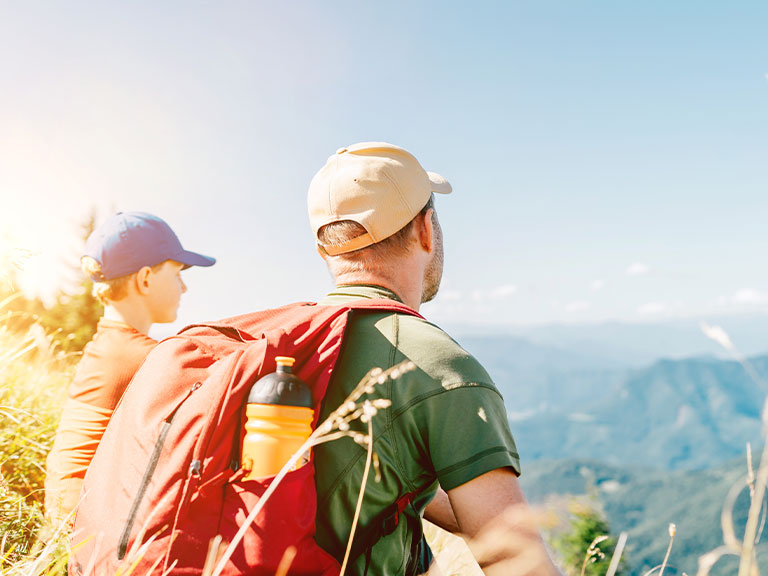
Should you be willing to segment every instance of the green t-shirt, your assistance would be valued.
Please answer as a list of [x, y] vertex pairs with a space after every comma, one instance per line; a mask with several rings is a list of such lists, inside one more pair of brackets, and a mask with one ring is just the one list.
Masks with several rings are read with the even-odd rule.
[[[418, 491], [414, 506], [421, 513], [440, 485], [448, 491], [494, 469], [509, 467], [519, 474], [519, 457], [509, 428], [503, 399], [483, 367], [443, 331], [425, 320], [407, 314], [376, 313], [354, 313], [347, 328], [340, 358], [324, 401], [320, 422], [339, 406], [373, 366], [388, 369], [406, 359], [416, 363], [416, 369], [375, 388], [372, 398], [387, 398], [392, 404], [373, 418], [374, 448], [380, 463], [378, 482], [374, 470], [370, 471], [360, 516], [358, 533], [402, 495]], [[318, 446], [315, 450], [316, 482], [318, 495], [317, 542], [339, 559], [343, 558], [362, 480], [366, 456], [365, 448], [347, 437]], [[408, 559], [412, 537], [406, 521], [400, 521], [394, 533], [383, 538], [373, 547], [370, 574], [403, 574]], [[395, 294], [381, 286], [338, 286], [320, 304], [340, 304], [363, 298], [387, 298], [400, 301]], [[364, 558], [360, 556], [350, 574], [363, 574]], [[367, 425], [355, 420], [351, 430], [367, 432]]]

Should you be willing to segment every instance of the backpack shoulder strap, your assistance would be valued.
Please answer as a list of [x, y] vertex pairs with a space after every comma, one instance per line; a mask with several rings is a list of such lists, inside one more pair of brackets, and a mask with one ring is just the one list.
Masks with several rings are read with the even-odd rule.
[[353, 310], [389, 312], [402, 313], [424, 319], [422, 315], [412, 308], [400, 302], [393, 300], [380, 298], [382, 299], [371, 299], [367, 300], [363, 299], [354, 301], [339, 306]]
[[294, 322], [300, 323], [302, 319], [311, 317], [329, 321], [348, 310], [391, 312], [411, 315], [424, 319], [417, 311], [398, 301], [387, 299], [362, 299], [339, 305], [319, 305], [315, 302], [297, 302], [278, 308], [265, 310], [209, 322], [205, 322], [189, 325], [181, 329], [178, 334], [190, 332], [198, 332], [212, 329], [237, 340], [244, 342], [260, 338], [262, 332], [271, 328], [290, 325]]
[[[354, 561], [364, 553], [366, 557], [364, 574], [367, 574], [370, 565], [373, 546], [381, 539], [393, 533], [399, 524], [403, 516], [408, 520], [412, 535], [411, 547], [409, 557], [409, 563], [414, 561], [418, 547], [423, 535], [423, 530], [417, 511], [413, 508], [414, 515], [405, 514], [405, 509], [412, 505], [413, 500], [418, 496], [418, 492], [414, 491], [405, 494], [386, 508], [355, 537], [350, 554], [350, 559]], [[411, 573], [407, 571], [407, 576]]]

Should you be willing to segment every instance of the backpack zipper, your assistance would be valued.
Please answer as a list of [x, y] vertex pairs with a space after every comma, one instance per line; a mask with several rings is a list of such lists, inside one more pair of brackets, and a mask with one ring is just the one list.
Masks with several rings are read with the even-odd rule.
[[[212, 432], [216, 425], [215, 420], [219, 410], [212, 410], [209, 415], [202, 428], [200, 434], [200, 439], [197, 445], [193, 448], [192, 459], [188, 471], [188, 476], [201, 479], [203, 474], [204, 469], [203, 462], [208, 452], [211, 439]], [[244, 356], [245, 350], [240, 350], [237, 355], [233, 360], [226, 374], [222, 379], [231, 383], [233, 375]], [[239, 462], [238, 453], [234, 453], [228, 465], [234, 472], [239, 468]], [[238, 439], [238, 451], [239, 449], [239, 442], [240, 428], [235, 428], [235, 434]], [[227, 387], [226, 394], [231, 391]], [[182, 506], [187, 502], [184, 498]], [[220, 403], [223, 404], [224, 400], [223, 398]], [[237, 425], [241, 425], [239, 421]]]
[[144, 474], [119, 541], [117, 556], [118, 560], [122, 560], [126, 554], [131, 531], [136, 520], [138, 510], [157, 466], [164, 444], [174, 417], [181, 406], [189, 397], [193, 392], [202, 386], [202, 382], [195, 382], [191, 388], [164, 422], [159, 435], [156, 441]]
[[[203, 475], [205, 471], [204, 460], [209, 447], [211, 433], [215, 425], [215, 420], [218, 410], [211, 410], [209, 416], [203, 425], [199, 435], [198, 441], [192, 451], [190, 464], [187, 470], [187, 476], [182, 489], [180, 501], [178, 505], [176, 515], [172, 523], [172, 533], [175, 533], [179, 522], [179, 517], [184, 513], [193, 494], [203, 486], [211, 484], [210, 479], [203, 482]], [[244, 351], [235, 352], [236, 356], [225, 376], [220, 378], [229, 382], [243, 356]], [[230, 461], [227, 471], [237, 465], [239, 469], [239, 462]], [[216, 326], [208, 326], [212, 328], [220, 329]]]

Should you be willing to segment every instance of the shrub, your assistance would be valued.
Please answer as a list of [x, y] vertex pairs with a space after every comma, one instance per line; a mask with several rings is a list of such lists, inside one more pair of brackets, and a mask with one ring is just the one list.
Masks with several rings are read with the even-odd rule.
[[32, 323], [24, 334], [9, 330], [5, 319], [7, 312], [0, 320], [0, 396], [0, 535], [0, 557], [4, 569], [31, 553], [38, 531], [45, 525], [42, 508], [46, 458], [56, 429], [65, 392], [74, 368], [73, 358], [59, 351], [39, 323]]

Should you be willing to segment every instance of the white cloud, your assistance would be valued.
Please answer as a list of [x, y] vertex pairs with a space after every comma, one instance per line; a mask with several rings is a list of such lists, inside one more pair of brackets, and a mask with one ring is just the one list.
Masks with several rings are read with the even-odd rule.
[[533, 417], [537, 414], [537, 410], [533, 409], [522, 411], [509, 411], [507, 415], [510, 422], [518, 422], [527, 420]]
[[733, 296], [733, 302], [737, 304], [761, 304], [768, 303], [768, 294], [751, 288], [744, 288], [736, 291]]
[[568, 312], [576, 312], [585, 310], [590, 308], [591, 304], [586, 301], [574, 301], [565, 306], [565, 310]]
[[594, 280], [591, 284], [591, 290], [595, 292], [600, 290], [604, 288], [605, 286], [605, 281], [601, 279], [596, 279], [598, 280]]
[[719, 296], [714, 300], [710, 301], [710, 305], [714, 307], [721, 308], [726, 306], [730, 304], [730, 298], [726, 296]]
[[568, 415], [568, 420], [575, 422], [583, 422], [581, 423], [593, 422], [595, 419], [594, 415], [586, 413], [579, 412], [575, 412]]
[[729, 295], [722, 295], [708, 302], [712, 308], [719, 310], [724, 310], [735, 309], [742, 310], [746, 308], [751, 308], [760, 307], [768, 305], [768, 292], [763, 291], [751, 288], [742, 288]]
[[667, 303], [663, 302], [650, 302], [640, 306], [637, 310], [637, 314], [644, 316], [652, 316], [662, 314], [669, 310]]
[[601, 492], [608, 493], [614, 493], [619, 491], [622, 486], [620, 482], [616, 480], [606, 480], [608, 481], [603, 481], [599, 484], [599, 488]]
[[632, 276], [634, 277], [647, 275], [650, 271], [650, 268], [645, 264], [640, 262], [636, 262], [628, 266], [625, 272], [627, 276]]
[[461, 291], [455, 290], [444, 290], [439, 292], [440, 298], [445, 301], [456, 301], [461, 299], [463, 295]]
[[517, 291], [517, 286], [512, 284], [505, 284], [497, 287], [491, 290], [490, 294], [492, 298], [498, 299], [508, 297], [514, 295]]
[[[479, 303], [487, 302], [489, 300], [501, 300], [515, 295], [518, 289], [516, 285], [510, 284], [504, 284], [488, 290], [484, 290], [478, 289], [474, 290], [469, 294], [469, 298], [474, 302]], [[456, 291], [447, 298], [449, 299], [458, 300], [465, 296], [460, 292]]]

